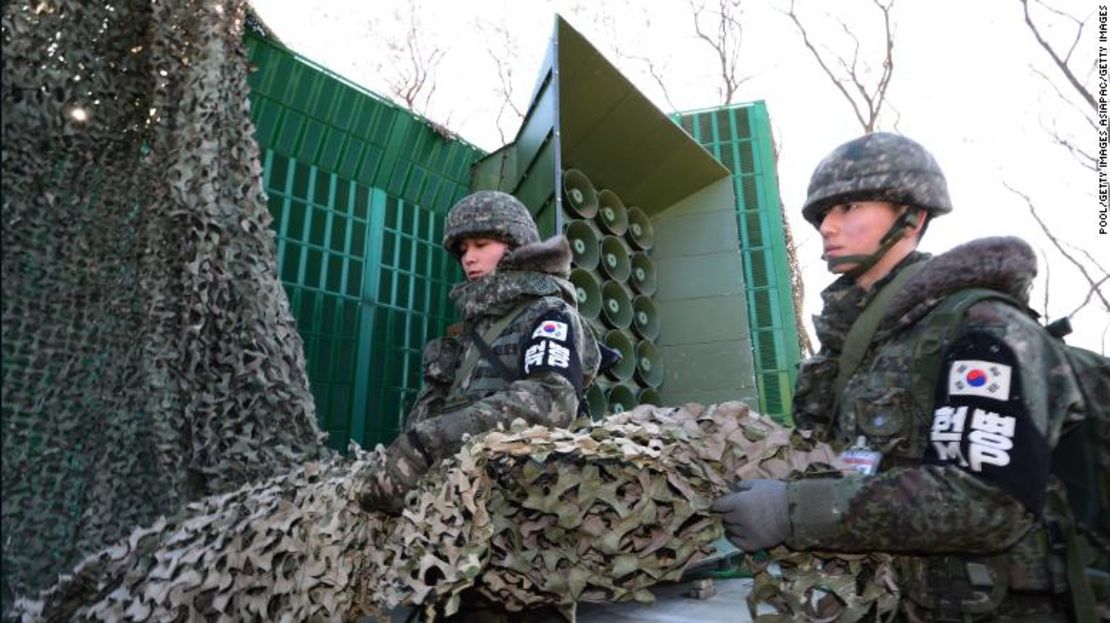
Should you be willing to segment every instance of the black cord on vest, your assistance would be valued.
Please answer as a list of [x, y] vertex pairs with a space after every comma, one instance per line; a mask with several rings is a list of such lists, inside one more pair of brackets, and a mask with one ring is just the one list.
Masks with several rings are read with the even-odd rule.
[[493, 350], [482, 338], [471, 325], [469, 332], [471, 338], [486, 360], [508, 384], [518, 380], [518, 376], [508, 369]]

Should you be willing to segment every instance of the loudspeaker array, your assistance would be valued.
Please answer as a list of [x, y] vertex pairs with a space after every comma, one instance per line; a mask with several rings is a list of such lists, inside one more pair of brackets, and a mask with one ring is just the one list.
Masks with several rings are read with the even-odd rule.
[[655, 342], [659, 336], [661, 324], [652, 298], [656, 290], [656, 271], [649, 254], [655, 241], [652, 221], [637, 206], [627, 207], [617, 193], [609, 189], [597, 190], [587, 174], [575, 169], [567, 169], [563, 176], [564, 233], [569, 240], [573, 255], [571, 280], [576, 289], [580, 313], [587, 319], [599, 340], [622, 354], [621, 361], [590, 387], [585, 396], [595, 421], [610, 413], [619, 413], [644, 403], [659, 404], [658, 388], [663, 381], [663, 360]]

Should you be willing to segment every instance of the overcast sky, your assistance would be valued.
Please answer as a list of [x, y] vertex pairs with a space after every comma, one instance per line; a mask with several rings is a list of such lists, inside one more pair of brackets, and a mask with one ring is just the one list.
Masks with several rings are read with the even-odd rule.
[[[1110, 236], [1098, 234], [1097, 176], [1052, 142], [1048, 129], [1055, 127], [1091, 151], [1097, 150], [1097, 135], [1059, 92], [1077, 100], [1025, 26], [1019, 1], [899, 0], [891, 11], [895, 27], [894, 70], [889, 92], [891, 113], [880, 121], [880, 129], [900, 131], [930, 148], [946, 172], [956, 210], [931, 225], [921, 249], [936, 253], [973, 238], [989, 235], [1019, 235], [1039, 250], [1041, 268], [1031, 304], [1043, 313], [1047, 274], [1049, 317], [1070, 314], [1089, 292], [1086, 280], [1041, 232], [1023, 200], [1005, 189], [1004, 182], [1029, 195], [1054, 233], [1096, 281], [1106, 276], [1093, 263], [1110, 268]], [[542, 0], [419, 0], [414, 3], [418, 38], [423, 53], [443, 52], [434, 73], [435, 93], [419, 106], [431, 118], [488, 151], [503, 145], [496, 121], [500, 80], [493, 56], [507, 60], [516, 107], [525, 110], [551, 36], [554, 14], [559, 12], [665, 112], [719, 106], [719, 69], [713, 49], [695, 37], [689, 0], [582, 2]], [[850, 107], [819, 68], [777, 0], [747, 0], [742, 15], [741, 74], [748, 76], [733, 101], [766, 100], [780, 151], [779, 185], [796, 239], [806, 287], [806, 317], [820, 311], [819, 291], [832, 281], [819, 257], [821, 240], [799, 214], [812, 168], [831, 148], [862, 133]], [[254, 5], [275, 33], [294, 51], [375, 92], [388, 93], [388, 82], [401, 66], [388, 46], [406, 41], [412, 20], [409, 1], [377, 0], [373, 2], [254, 0]], [[797, 10], [814, 39], [843, 51], [850, 42], [837, 18], [857, 32], [862, 61], [877, 60], [883, 34], [881, 17], [870, 0], [799, 0]], [[1104, 352], [1110, 349], [1110, 316], [1097, 300], [1071, 319], [1077, 330], [1069, 342]], [[1096, 13], [1073, 51], [1073, 69], [1097, 89], [1098, 18]], [[1094, 2], [1069, 0], [1051, 6], [1082, 19], [1098, 10]], [[1058, 17], [1048, 36], [1066, 51], [1076, 26]], [[650, 59], [667, 88], [668, 100], [637, 57]], [[511, 142], [519, 120], [509, 112], [503, 117], [501, 130]], [[1057, 80], [1051, 86], [1037, 71]]]

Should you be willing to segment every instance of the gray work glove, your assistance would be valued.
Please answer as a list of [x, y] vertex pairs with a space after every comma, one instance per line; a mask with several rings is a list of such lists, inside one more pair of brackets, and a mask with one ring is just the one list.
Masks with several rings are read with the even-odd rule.
[[734, 491], [717, 498], [712, 507], [712, 511], [721, 515], [722, 523], [726, 536], [732, 543], [745, 552], [750, 552], [782, 544], [790, 535], [789, 513], [786, 482], [769, 479], [754, 479], [740, 482], [734, 485]]

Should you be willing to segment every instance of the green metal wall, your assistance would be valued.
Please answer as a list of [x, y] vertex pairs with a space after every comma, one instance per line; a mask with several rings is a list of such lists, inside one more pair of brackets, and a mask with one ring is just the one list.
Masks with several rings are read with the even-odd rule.
[[304, 342], [307, 370], [316, 403], [318, 420], [333, 447], [346, 448], [349, 439], [368, 446], [394, 437], [421, 384], [420, 356], [425, 340], [441, 335], [455, 315], [446, 293], [463, 275], [441, 246], [444, 217], [451, 205], [468, 192], [470, 165], [485, 154], [465, 142], [443, 136], [422, 119], [317, 66], [268, 39], [249, 31], [245, 39], [255, 70], [250, 77], [252, 113], [263, 158], [264, 181], [277, 240], [278, 269]]
[[674, 114], [672, 118], [731, 171], [735, 190], [737, 227], [740, 233], [740, 250], [744, 260], [745, 284], [761, 411], [782, 421], [789, 421], [797, 364], [800, 354], [778, 186], [769, 120], [765, 103], [758, 101], [722, 108]]

